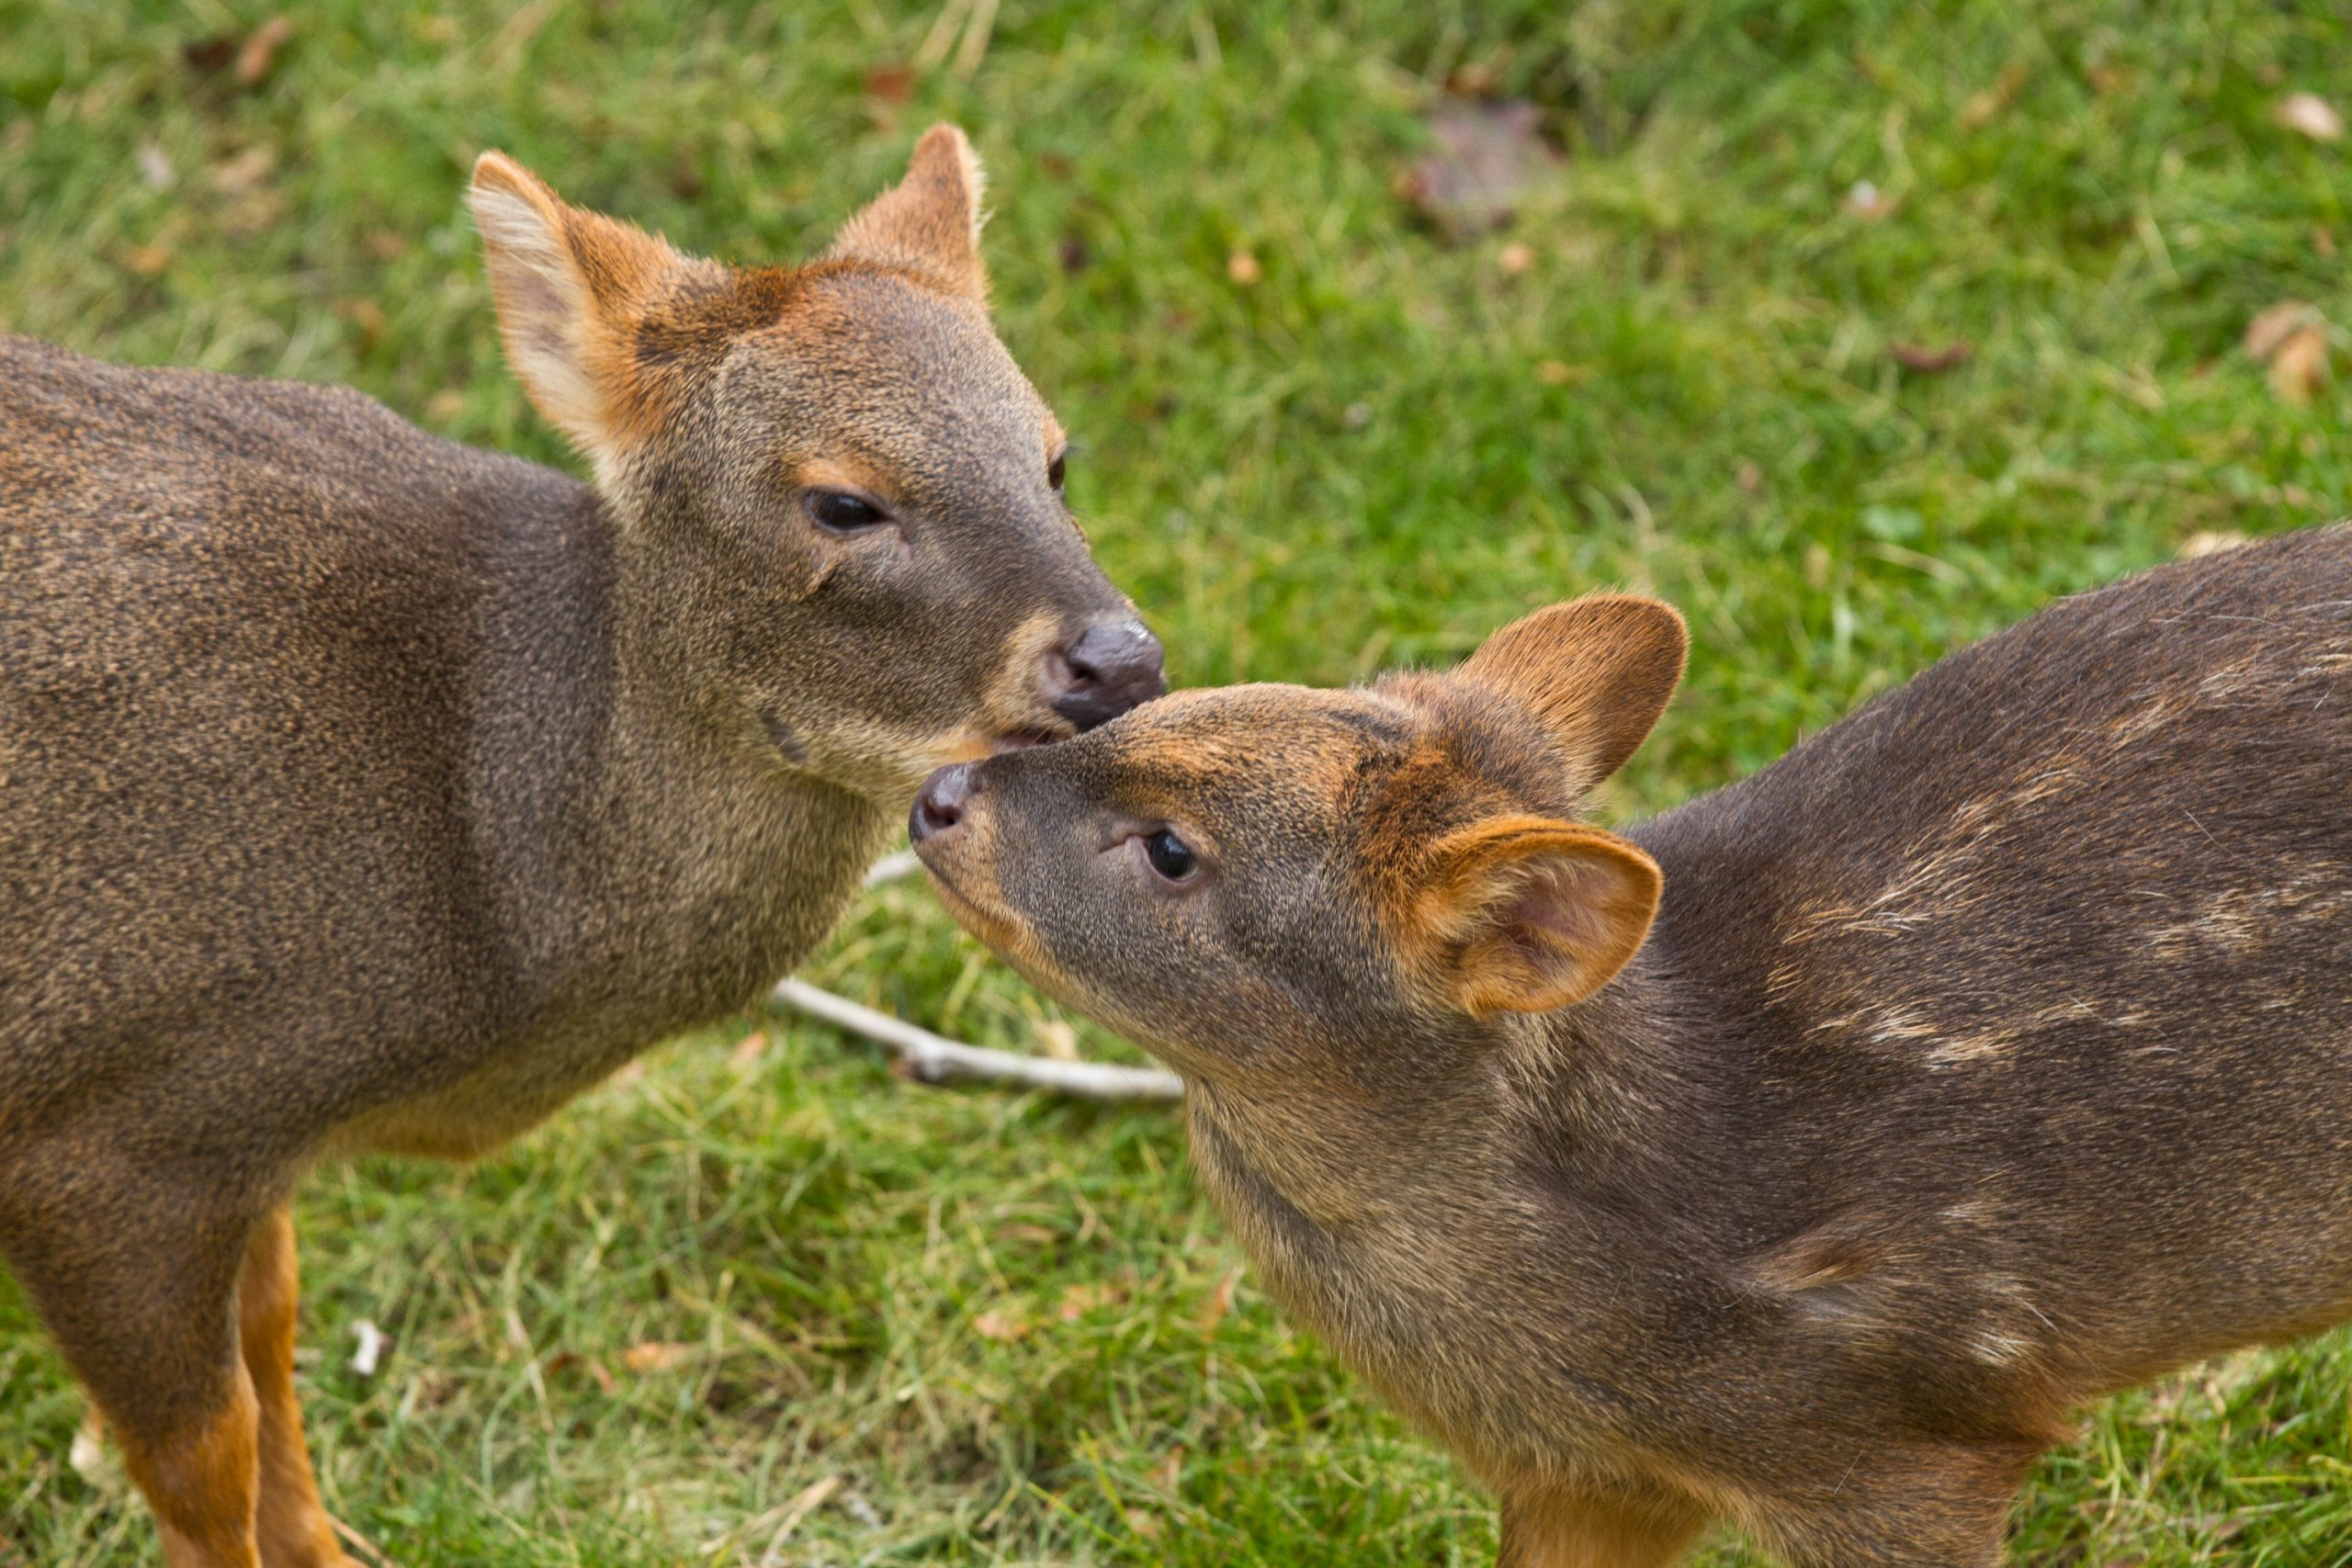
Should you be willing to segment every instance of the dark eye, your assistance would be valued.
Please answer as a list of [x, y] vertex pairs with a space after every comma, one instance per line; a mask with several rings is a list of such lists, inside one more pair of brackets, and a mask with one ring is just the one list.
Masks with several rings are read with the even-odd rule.
[[1066, 456], [1056, 456], [1049, 463], [1047, 476], [1050, 487], [1057, 493], [1064, 490], [1066, 476]]
[[1170, 883], [1182, 883], [1191, 878], [1197, 869], [1197, 861], [1193, 852], [1173, 830], [1163, 828], [1145, 838], [1145, 854], [1155, 873]]
[[853, 532], [873, 526], [884, 521], [885, 515], [878, 507], [859, 497], [843, 491], [822, 490], [809, 492], [807, 503], [810, 515], [819, 525], [835, 532]]

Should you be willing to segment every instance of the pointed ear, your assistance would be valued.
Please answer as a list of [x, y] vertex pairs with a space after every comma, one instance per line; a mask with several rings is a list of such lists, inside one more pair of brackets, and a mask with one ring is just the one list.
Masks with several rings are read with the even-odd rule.
[[1589, 789], [1618, 770], [1652, 729], [1679, 684], [1687, 660], [1689, 637], [1682, 617], [1670, 606], [1655, 599], [1627, 594], [1593, 594], [1537, 612], [1496, 632], [1457, 671], [1457, 678], [1503, 692], [1535, 712], [1570, 760], [1577, 790]]
[[566, 433], [602, 470], [607, 462], [640, 439], [658, 415], [651, 389], [638, 369], [633, 344], [637, 326], [674, 274], [691, 264], [665, 243], [628, 224], [567, 205], [530, 172], [500, 152], [489, 152], [477, 162], [469, 195], [482, 242], [509, 364], [543, 415]]
[[831, 257], [917, 272], [951, 292], [985, 303], [988, 285], [978, 249], [984, 173], [964, 133], [954, 125], [939, 124], [927, 130], [916, 145], [907, 176], [847, 221], [828, 254]]
[[1403, 924], [1408, 957], [1466, 1013], [1546, 1011], [1577, 1003], [1604, 987], [1630, 961], [1645, 938], [1657, 909], [1662, 885], [1658, 867], [1639, 847], [1600, 829], [1547, 818], [1511, 816], [1487, 819], [1451, 833], [1430, 848], [1429, 873], [1415, 890]]

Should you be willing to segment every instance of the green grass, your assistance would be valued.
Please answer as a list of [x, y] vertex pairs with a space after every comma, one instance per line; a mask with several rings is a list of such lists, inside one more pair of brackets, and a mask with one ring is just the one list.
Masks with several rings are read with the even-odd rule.
[[[182, 46], [261, 20], [250, 5], [0, 0], [0, 323], [104, 355], [356, 384], [442, 433], [568, 463], [502, 367], [458, 191], [474, 152], [503, 145], [580, 199], [734, 260], [803, 255], [895, 172], [917, 127], [945, 116], [970, 126], [996, 179], [989, 249], [1004, 335], [1080, 440], [1071, 489], [1106, 565], [1165, 634], [1181, 681], [1349, 680], [1396, 662], [1449, 660], [1513, 614], [1601, 581], [1640, 585], [1683, 605], [1698, 636], [1690, 686], [1605, 811], [1645, 812], [1741, 774], [1874, 692], [2047, 599], [2172, 555], [2198, 533], [2258, 533], [2342, 513], [2352, 491], [2346, 383], [2290, 407], [2235, 345], [2255, 310], [2290, 295], [2351, 323], [2352, 143], [2319, 146], [2273, 124], [2270, 104], [2301, 87], [2352, 111], [2352, 24], [2340, 3], [1831, 5], [1826, 0], [1595, 0], [1480, 6], [1363, 0], [1310, 19], [1288, 5], [1005, 0], [967, 77], [949, 56], [897, 107], [866, 92], [868, 72], [915, 58], [938, 13], [883, 0], [707, 9], [643, 0], [311, 4], [259, 90], [187, 64]], [[1487, 1505], [1240, 1280], [1238, 1255], [1191, 1180], [1172, 1116], [907, 1088], [831, 1033], [776, 1017], [678, 1042], [497, 1160], [466, 1170], [383, 1165], [321, 1173], [305, 1192], [307, 1404], [331, 1506], [412, 1564], [1476, 1564], [1493, 1551]], [[2018, 1561], [2097, 1567], [2352, 1561], [2347, 1342], [2208, 1368], [2089, 1416], [2083, 1439], [2046, 1462], [2018, 1517]], [[20, 1301], [0, 1282], [0, 1564], [153, 1562], [149, 1525], [122, 1492], [66, 1467], [80, 1401]], [[1508, 233], [1452, 246], [1415, 220], [1391, 188], [1450, 70], [1467, 64], [1539, 103], [1568, 161]], [[874, 895], [809, 973], [962, 1035], [1024, 1043], [1054, 1011], [960, 935], [919, 886]], [[1974, 358], [1940, 377], [1900, 371], [1888, 345], [1965, 338]], [[349, 1371], [350, 1325], [366, 1316], [397, 1337], [373, 1380]], [[832, 1476], [840, 1485], [776, 1543], [793, 1500]], [[1897, 203], [1874, 220], [1844, 205], [1862, 179]], [[729, 1043], [756, 1025], [770, 1047], [739, 1066]], [[1261, 264], [1254, 287], [1227, 276], [1238, 248]]]

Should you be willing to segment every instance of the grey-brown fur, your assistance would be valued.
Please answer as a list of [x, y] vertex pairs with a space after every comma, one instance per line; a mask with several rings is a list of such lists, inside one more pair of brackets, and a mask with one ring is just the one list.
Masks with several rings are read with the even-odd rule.
[[[307, 1162], [359, 1149], [464, 1156], [496, 1146], [663, 1034], [751, 1003], [831, 926], [928, 768], [1002, 737], [1066, 734], [1067, 647], [1133, 613], [1093, 566], [1047, 475], [1059, 431], [993, 335], [977, 298], [977, 172], [956, 132], [927, 137], [909, 185], [868, 211], [863, 234], [918, 241], [876, 261], [854, 246], [804, 271], [730, 273], [545, 198], [587, 243], [557, 262], [598, 278], [594, 310], [623, 357], [590, 363], [595, 423], [569, 423], [604, 477], [601, 487], [427, 436], [356, 392], [179, 371], [121, 369], [21, 338], [0, 338], [0, 1249], [123, 1438], [176, 1565], [336, 1562], [265, 1361], [229, 1330], [281, 1268], [289, 1337], [291, 1253], [263, 1258], [269, 1217]], [[839, 472], [888, 504], [889, 525], [837, 536], [812, 523], [805, 487]], [[551, 296], [493, 267], [504, 309], [545, 307]], [[543, 354], [558, 326], [509, 316], [510, 344]], [[269, 1490], [274, 1461], [303, 1475], [286, 1496]]]
[[[1614, 840], [1663, 871], [1663, 901], [1636, 957], [1601, 988], [1556, 1011], [1466, 1013], [1442, 1003], [1396, 900], [1439, 837], [1506, 813], [1566, 818], [1587, 773], [1574, 745], [1493, 681], [1419, 676], [1346, 694], [1264, 686], [1167, 698], [1067, 747], [979, 765], [958, 826], [920, 845], [960, 915], [1050, 987], [1155, 1045], [1188, 1076], [1195, 1159], [1278, 1299], [1503, 1494], [1506, 1562], [1522, 1568], [1670, 1562], [1710, 1520], [1736, 1521], [1783, 1560], [1813, 1568], [1994, 1563], [2016, 1484], [2083, 1402], [2222, 1349], [2294, 1338], [2352, 1313], [2352, 533], [2339, 526], [2173, 566], [2067, 602], [1947, 660], [1753, 776]], [[1102, 843], [1165, 821], [1200, 841], [1207, 880], [1174, 894]]]

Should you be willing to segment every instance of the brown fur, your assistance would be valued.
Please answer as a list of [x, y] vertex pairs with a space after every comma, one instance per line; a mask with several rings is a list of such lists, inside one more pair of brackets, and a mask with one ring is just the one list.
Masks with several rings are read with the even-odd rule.
[[[511, 160], [486, 154], [472, 189], [512, 360], [535, 400], [593, 461], [597, 485], [433, 439], [351, 391], [100, 365], [26, 339], [0, 339], [0, 1249], [129, 1453], [178, 1568], [342, 1562], [310, 1476], [289, 1374], [298, 1309], [287, 1193], [308, 1163], [356, 1150], [470, 1156], [520, 1133], [659, 1037], [748, 1004], [823, 936], [930, 768], [1012, 739], [1057, 736], [1156, 685], [1158, 651], [1095, 568], [1047, 472], [1062, 433], [993, 334], [979, 299], [976, 167], [959, 132], [940, 127], [922, 140], [909, 183], [862, 213], [826, 259], [807, 268], [731, 271], [560, 200]], [[884, 519], [846, 532], [819, 526], [808, 486], [854, 484]], [[1069, 649], [1116, 630], [1121, 680], [1083, 694]]]
[[[1731, 1523], [1802, 1568], [1994, 1564], [2016, 1487], [2084, 1402], [2219, 1350], [2291, 1338], [2352, 1314], [2352, 530], [2338, 526], [2167, 568], [2068, 602], [1935, 667], [1753, 777], [1618, 837], [1574, 821], [1579, 796], [1648, 728], [1682, 663], [1678, 622], [1662, 605], [1583, 601], [1503, 630], [1455, 676], [1396, 676], [1358, 694], [1250, 686], [1159, 702], [1068, 746], [993, 759], [970, 773], [961, 819], [918, 846], [960, 916], [1055, 992], [1153, 1046], [1185, 1075], [1195, 1162], [1276, 1298], [1499, 1491], [1507, 1564], [1667, 1563], [1706, 1521]], [[1529, 883], [1452, 874], [1461, 842], [1655, 866], [1663, 878]], [[1171, 886], [1137, 847], [1165, 826], [1195, 848], [1201, 869]]]

